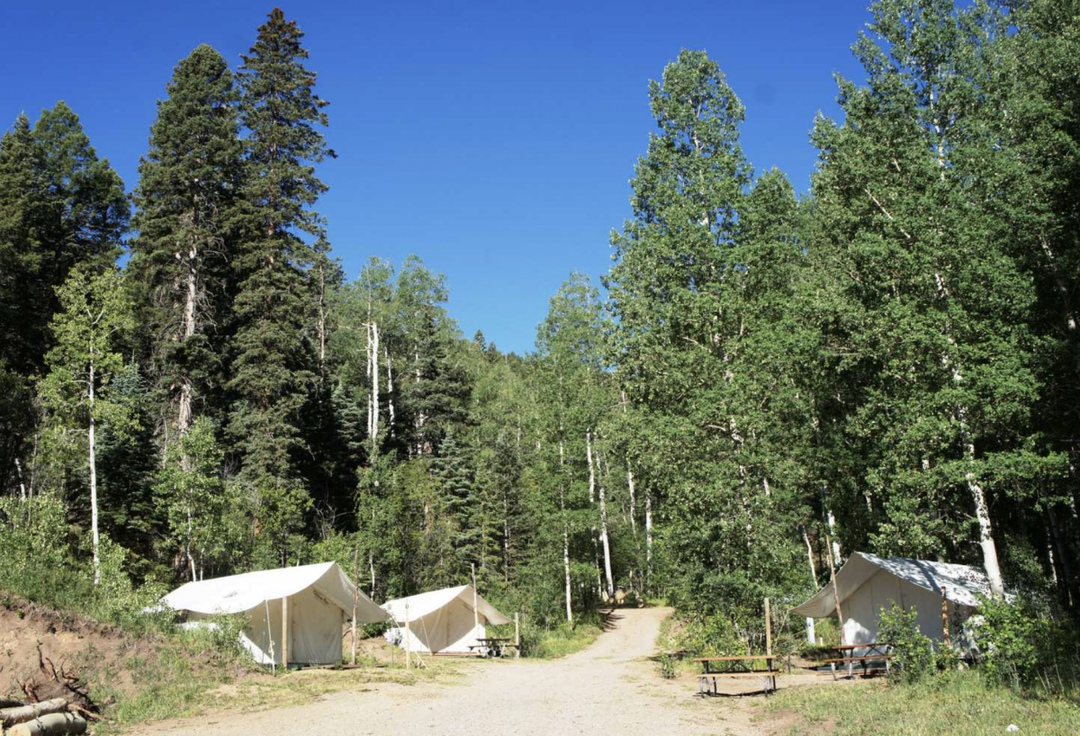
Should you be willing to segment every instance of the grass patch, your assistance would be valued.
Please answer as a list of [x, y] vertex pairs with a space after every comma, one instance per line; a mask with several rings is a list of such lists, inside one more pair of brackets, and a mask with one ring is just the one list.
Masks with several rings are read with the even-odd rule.
[[572, 627], [564, 624], [554, 629], [542, 631], [529, 648], [527, 653], [530, 658], [549, 659], [563, 657], [577, 652], [591, 645], [602, 633], [599, 616], [594, 619], [580, 620]]
[[192, 717], [216, 711], [245, 712], [310, 703], [322, 695], [346, 691], [362, 692], [377, 684], [393, 683], [406, 686], [455, 676], [459, 673], [452, 663], [429, 661], [426, 668], [408, 671], [402, 666], [376, 665], [349, 670], [311, 669], [273, 675], [259, 667], [239, 675], [224, 669], [217, 670], [193, 669], [186, 655], [167, 648], [152, 658], [131, 661], [128, 666], [148, 683], [135, 694], [120, 699], [106, 711], [107, 721], [96, 727], [95, 734], [116, 734], [138, 725], [156, 721]]
[[894, 685], [883, 681], [849, 686], [830, 686], [783, 689], [764, 706], [766, 714], [795, 713], [799, 720], [784, 736], [799, 736], [826, 732], [835, 736], [860, 736], [871, 733], [877, 736], [925, 736], [947, 733], [951, 736], [986, 736], [1004, 734], [1009, 725], [1018, 725], [1020, 734], [1039, 734], [1043, 736], [1072, 736], [1080, 731], [1080, 705], [1073, 699], [1025, 697], [1010, 690], [990, 685], [979, 672], [968, 671], [936, 677], [920, 685]]

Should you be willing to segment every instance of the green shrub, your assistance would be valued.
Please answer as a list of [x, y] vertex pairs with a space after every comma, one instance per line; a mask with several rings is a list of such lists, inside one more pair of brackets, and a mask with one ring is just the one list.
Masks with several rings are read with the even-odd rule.
[[677, 659], [672, 655], [664, 652], [659, 658], [659, 664], [661, 676], [666, 679], [674, 679], [677, 675]]
[[935, 656], [931, 640], [922, 634], [918, 625], [918, 616], [916, 608], [907, 611], [893, 603], [888, 610], [882, 608], [879, 619], [878, 639], [892, 647], [892, 678], [908, 683], [919, 682], [935, 669]]
[[981, 602], [979, 616], [973, 619], [971, 628], [977, 645], [982, 655], [983, 668], [990, 682], [1018, 689], [1038, 686], [1053, 692], [1059, 692], [1075, 688], [1077, 676], [1080, 672], [1080, 646], [1075, 628], [1055, 619], [1047, 607], [1041, 608], [1030, 601], [1013, 603], [983, 598]]

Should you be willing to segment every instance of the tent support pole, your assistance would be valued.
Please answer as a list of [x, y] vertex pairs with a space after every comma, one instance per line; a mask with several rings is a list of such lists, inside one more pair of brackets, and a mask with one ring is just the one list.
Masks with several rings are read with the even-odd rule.
[[406, 653], [406, 669], [411, 670], [411, 635], [409, 611], [409, 606], [407, 602], [405, 604], [405, 631]]
[[942, 587], [942, 607], [941, 611], [943, 631], [943, 640], [945, 648], [951, 648], [950, 637], [950, 626], [948, 608], [948, 602], [946, 588]]
[[771, 620], [770, 599], [766, 596], [764, 599], [765, 625], [766, 641], [766, 656], [772, 656], [772, 643]]
[[283, 669], [287, 672], [289, 659], [289, 624], [288, 597], [281, 598], [282, 604], [282, 661]]
[[473, 562], [471, 565], [472, 576], [473, 598], [474, 622], [474, 637], [478, 637], [480, 628], [478, 608], [478, 594], [476, 586], [476, 580], [475, 565]]
[[519, 613], [515, 612], [514, 616], [515, 632], [515, 659], [520, 658], [520, 626]]
[[[351, 646], [350, 665], [356, 666], [357, 644], [357, 621], [356, 623], [358, 603], [359, 588], [358, 584], [354, 586], [352, 606], [351, 631]], [[359, 545], [354, 549], [354, 580], [358, 580], [359, 566]]]
[[829, 535], [826, 533], [826, 545], [827, 559], [830, 569], [831, 583], [833, 590], [835, 606], [840, 629], [840, 635], [841, 645], [846, 645], [844, 628], [844, 624], [836, 579], [836, 573]]

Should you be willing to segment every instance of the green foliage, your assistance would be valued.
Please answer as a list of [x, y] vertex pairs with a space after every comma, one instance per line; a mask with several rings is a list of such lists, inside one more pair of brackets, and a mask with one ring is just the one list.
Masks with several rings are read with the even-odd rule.
[[975, 641], [982, 655], [982, 667], [991, 683], [1011, 687], [1019, 691], [1034, 689], [1060, 694], [1076, 687], [1077, 679], [1080, 674], [1080, 648], [1075, 627], [1051, 616], [1049, 611], [1029, 603], [982, 599], [978, 616], [972, 623]]
[[216, 439], [214, 423], [206, 417], [199, 417], [191, 428], [167, 449], [163, 465], [158, 471], [154, 492], [159, 506], [166, 514], [170, 546], [184, 557], [186, 570], [191, 580], [204, 578], [208, 568], [212, 572], [239, 568], [245, 543], [245, 522], [248, 510], [236, 483], [226, 484], [221, 477], [223, 454]]
[[949, 678], [931, 678], [920, 684], [905, 686], [886, 685], [861, 687], [782, 688], [768, 703], [763, 717], [797, 714], [798, 720], [784, 733], [790, 735], [827, 732], [841, 736], [860, 736], [867, 734], [886, 736], [917, 736], [941, 732], [945, 723], [949, 734], [957, 736], [993, 736], [1006, 733], [1009, 725], [1018, 725], [1023, 733], [1035, 733], [1048, 736], [1068, 736], [1080, 729], [1080, 710], [1075, 701], [1061, 698], [1023, 698], [1015, 693], [996, 687], [977, 671], [966, 671]]
[[895, 678], [906, 683], [917, 683], [935, 672], [935, 656], [932, 641], [922, 634], [919, 627], [917, 610], [913, 607], [907, 610], [893, 603], [888, 610], [882, 608], [879, 616], [878, 640], [889, 645], [893, 656], [891, 672]]
[[12, 589], [7, 586], [13, 581], [29, 576], [32, 569], [60, 567], [67, 558], [68, 550], [66, 531], [66, 510], [58, 498], [47, 494], [23, 500], [13, 497], [0, 497], [0, 588]]

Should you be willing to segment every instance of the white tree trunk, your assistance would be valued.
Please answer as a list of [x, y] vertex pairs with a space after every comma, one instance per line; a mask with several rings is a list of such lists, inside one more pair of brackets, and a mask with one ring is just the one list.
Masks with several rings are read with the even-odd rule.
[[[565, 505], [565, 487], [564, 480], [560, 480], [560, 508], [563, 524], [563, 560], [565, 587], [565, 600], [567, 623], [573, 625], [571, 575], [569, 549], [569, 527]], [[564, 465], [564, 445], [560, 438], [559, 448], [560, 475], [562, 475], [562, 469]]]
[[630, 520], [632, 531], [636, 538], [636, 504], [635, 481], [633, 473], [627, 462], [627, 482], [629, 495], [630, 511]]
[[386, 364], [387, 374], [388, 413], [390, 434], [393, 438], [395, 431], [395, 409], [393, 399], [393, 390], [394, 392], [391, 358], [389, 352], [388, 347], [384, 345], [384, 356]]
[[[985, 570], [993, 598], [1000, 599], [1004, 597], [1004, 586], [995, 542], [992, 535], [992, 525], [985, 491], [970, 468], [975, 463], [976, 451], [974, 440], [968, 428], [966, 406], [961, 404], [956, 407], [955, 413], [963, 449], [963, 457], [970, 467], [965, 473], [965, 480], [973, 500], [980, 533], [980, 542]], [[942, 364], [950, 371], [953, 384], [959, 386], [964, 382], [963, 375], [958, 364], [946, 353], [942, 358]], [[934, 273], [939, 296], [946, 301], [951, 297], [944, 279], [940, 274]], [[951, 331], [951, 326], [947, 325], [946, 332], [947, 341], [951, 347], [956, 347]]]
[[90, 483], [91, 505], [92, 549], [94, 576], [94, 585], [100, 584], [99, 530], [98, 517], [95, 425], [94, 411], [95, 407], [95, 369], [92, 348], [89, 366], [89, 391], [88, 454]]
[[[366, 337], [365, 347], [366, 353], [366, 376], [370, 387], [372, 379], [372, 342], [370, 314], [371, 309], [369, 303], [368, 313], [369, 317], [369, 321], [365, 323]], [[367, 399], [366, 433], [369, 439], [373, 436], [372, 428], [373, 426], [373, 414], [374, 414], [370, 390]]]
[[646, 566], [647, 582], [651, 573], [652, 550], [653, 544], [653, 523], [651, 495], [646, 487], [644, 499], [645, 507], [646, 554]]
[[606, 591], [609, 599], [614, 598], [614, 589], [611, 558], [611, 554], [608, 530], [605, 496], [603, 482], [599, 486], [600, 520], [601, 527], [600, 538], [604, 556], [604, 569], [607, 586]]
[[[805, 528], [803, 528], [802, 533], [807, 550], [809, 567], [810, 569], [812, 582], [816, 590], [817, 585], [816, 568], [814, 561], [812, 546]], [[815, 622], [813, 618], [808, 616], [806, 619], [806, 627], [807, 639], [810, 644], [816, 644]]]
[[[195, 335], [197, 328], [198, 266], [198, 251], [197, 247], [193, 242], [188, 249], [186, 283], [182, 323], [182, 341], [186, 342]], [[190, 377], [186, 374], [181, 377], [180, 393], [177, 420], [177, 434], [181, 437], [187, 433], [192, 420], [192, 409], [194, 390]]]
[[586, 434], [586, 445], [588, 469], [588, 478], [589, 500], [590, 504], [594, 503], [595, 497], [595, 476], [594, 472], [592, 448], [591, 437], [591, 429], [587, 429]]
[[372, 321], [371, 325], [373, 341], [372, 354], [372, 371], [371, 402], [373, 410], [371, 440], [373, 455], [376, 448], [379, 429], [379, 367], [378, 363], [379, 345], [379, 331], [377, 322]]
[[20, 497], [22, 501], [26, 501], [27, 497], [26, 487], [24, 482], [21, 464], [19, 459], [17, 456], [14, 461], [20, 488]]

